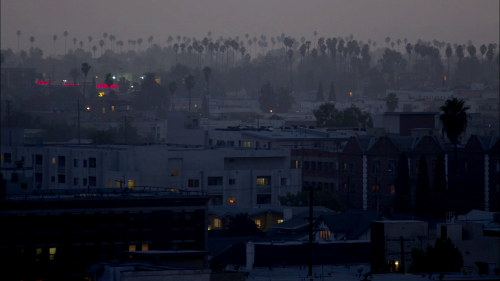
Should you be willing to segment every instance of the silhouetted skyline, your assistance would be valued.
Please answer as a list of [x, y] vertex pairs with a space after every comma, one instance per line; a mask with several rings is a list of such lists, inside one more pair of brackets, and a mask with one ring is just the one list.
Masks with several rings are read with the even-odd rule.
[[408, 38], [411, 42], [419, 39], [430, 41], [434, 39], [451, 43], [465, 43], [470, 39], [476, 45], [491, 42], [498, 42], [499, 28], [499, 2], [495, 0], [472, 1], [464, 0], [436, 1], [429, 0], [413, 1], [380, 0], [376, 1], [275, 1], [257, 0], [237, 3], [226, 0], [147, 1], [139, 2], [130, 0], [108, 1], [62, 1], [48, 0], [43, 2], [24, 0], [3, 0], [1, 4], [1, 31], [2, 49], [17, 47], [17, 30], [21, 30], [20, 47], [25, 50], [30, 47], [29, 38], [32, 34], [36, 38], [35, 45], [47, 50], [53, 47], [52, 35], [57, 34], [58, 54], [63, 54], [64, 39], [63, 31], [69, 31], [68, 41], [74, 38], [85, 42], [89, 35], [96, 39], [101, 39], [103, 33], [113, 34], [120, 40], [154, 37], [154, 42], [165, 46], [167, 37], [180, 35], [202, 39], [210, 30], [213, 37], [244, 36], [247, 32], [251, 37], [265, 35], [269, 38], [284, 33], [296, 38], [304, 36], [309, 40], [314, 41], [313, 31], [319, 32], [317, 37], [346, 36], [353, 34], [355, 39], [367, 40], [371, 39], [377, 41], [380, 48], [384, 46], [384, 40], [388, 35], [392, 40]]

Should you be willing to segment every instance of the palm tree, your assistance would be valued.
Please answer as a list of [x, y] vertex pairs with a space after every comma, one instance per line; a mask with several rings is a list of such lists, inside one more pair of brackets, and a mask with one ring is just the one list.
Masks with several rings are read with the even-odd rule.
[[80, 41], [79, 44], [80, 48], [83, 48], [84, 43], [82, 42], [84, 41]]
[[152, 34], [147, 40], [150, 46], [151, 47], [153, 39], [153, 38]]
[[317, 33], [318, 35], [317, 31], [314, 31], [313, 33], [315, 40], [313, 41], [317, 42], [316, 39]]
[[137, 43], [139, 47], [139, 53], [141, 50], [141, 45], [143, 41], [142, 37], [141, 39], [140, 37], [138, 40], [137, 38]]
[[406, 50], [408, 54], [408, 72], [409, 74], [410, 67], [410, 63], [411, 53], [413, 49], [413, 47], [411, 43], [407, 43], [406, 48]]
[[401, 39], [397, 39], [396, 43], [398, 46], [398, 53], [399, 51], [399, 47], [402, 42]]
[[18, 39], [18, 54], [19, 52], [19, 45], [20, 47], [19, 41], [21, 33], [20, 30], [17, 30], [16, 35], [17, 33]]
[[89, 36], [88, 39], [88, 43], [89, 53], [90, 51], [90, 46], [93, 39], [92, 36]]
[[97, 49], [98, 48], [94, 45], [92, 48], [92, 50], [94, 54], [94, 60], [95, 58], [95, 53]]
[[84, 75], [83, 92], [83, 102], [82, 104], [84, 109], [85, 107], [85, 96], [86, 84], [86, 80], [88, 73], [91, 68], [91, 67], [87, 62], [83, 63], [82, 64], [81, 70]]
[[174, 111], [175, 111], [174, 98], [174, 94], [177, 88], [176, 82], [174, 81], [172, 81], [168, 84], [168, 88], [171, 95], [171, 110]]
[[73, 51], [75, 51], [76, 47], [76, 45], [77, 39], [75, 38], [72, 39], [74, 46]]
[[107, 39], [108, 35], [107, 31], [106, 33], [105, 31], [103, 34], [104, 41]]
[[487, 49], [486, 45], [484, 44], [483, 43], [480, 47], [480, 52], [482, 57], [482, 61], [484, 58], [484, 54], [486, 53]]
[[457, 201], [458, 183], [457, 179], [458, 175], [458, 166], [457, 145], [459, 142], [459, 138], [466, 130], [469, 117], [467, 112], [470, 108], [464, 105], [466, 101], [462, 100], [458, 100], [456, 97], [452, 99], [448, 99], [443, 106], [439, 107], [442, 112], [439, 118], [442, 126], [442, 135], [446, 134], [447, 137], [454, 146], [455, 172], [455, 201]]
[[101, 57], [102, 55], [102, 48], [105, 44], [104, 40], [101, 39], [99, 42], [100, 47], [101, 51]]
[[35, 43], [35, 37], [31, 36], [30, 39], [31, 45], [31, 49], [33, 49], [33, 43]]
[[196, 83], [195, 79], [193, 75], [190, 74], [184, 78], [184, 82], [187, 90], [188, 90], [188, 100], [189, 104], [188, 108], [190, 112], [191, 110], [191, 92], [192, 88], [196, 85]]
[[204, 76], [206, 81], [207, 91], [205, 96], [204, 97], [202, 108], [202, 112], [205, 118], [210, 116], [208, 101], [209, 91], [209, 78], [211, 74], [211, 70], [210, 67], [204, 67], [203, 70]]
[[64, 30], [63, 35], [65, 38], [65, 55], [67, 53], [66, 42], [67, 37], [69, 34], [66, 30], [65, 32]]
[[53, 35], [54, 45], [54, 57], [56, 54], [56, 45], [57, 35]]
[[292, 61], [294, 53], [292, 49], [289, 49], [287, 52], [287, 56], [289, 60], [290, 64], [290, 87], [293, 88], [293, 78], [292, 65]]
[[387, 95], [386, 101], [386, 105], [388, 109], [389, 112], [394, 112], [398, 104], [398, 100], [399, 101], [395, 93], [389, 93], [391, 94]]
[[491, 79], [491, 63], [494, 57], [494, 49], [496, 49], [495, 45], [490, 43], [488, 46], [488, 51], [487, 49], [486, 55], [489, 65], [488, 83], [490, 83]]
[[389, 45], [389, 43], [391, 39], [390, 37], [386, 37], [385, 41], [387, 45], [387, 49]]

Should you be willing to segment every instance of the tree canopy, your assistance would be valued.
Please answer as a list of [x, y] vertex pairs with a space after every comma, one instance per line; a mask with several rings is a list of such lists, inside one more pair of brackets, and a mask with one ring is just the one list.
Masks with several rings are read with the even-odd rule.
[[317, 127], [373, 127], [373, 120], [371, 115], [367, 112], [362, 112], [359, 108], [352, 104], [351, 106], [343, 110], [339, 110], [336, 108], [334, 103], [324, 103], [317, 109], [312, 111], [317, 120]]

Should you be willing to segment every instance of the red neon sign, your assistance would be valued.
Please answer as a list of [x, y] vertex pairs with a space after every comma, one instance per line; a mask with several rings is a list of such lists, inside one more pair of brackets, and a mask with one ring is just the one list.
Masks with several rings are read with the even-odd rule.
[[37, 80], [36, 84], [37, 83], [39, 85], [45, 85], [51, 83], [49, 84], [53, 84], [53, 82], [41, 80]]
[[120, 86], [116, 84], [112, 84], [109, 86], [106, 84], [97, 84], [97, 88], [114, 88], [118, 87], [119, 88]]

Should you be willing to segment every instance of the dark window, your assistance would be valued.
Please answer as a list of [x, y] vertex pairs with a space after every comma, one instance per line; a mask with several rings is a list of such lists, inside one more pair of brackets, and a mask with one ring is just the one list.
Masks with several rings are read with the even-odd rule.
[[43, 178], [43, 174], [41, 173], [35, 173], [35, 183], [42, 183]]
[[38, 165], [42, 165], [43, 160], [43, 156], [41, 155], [36, 155], [35, 158], [35, 164]]
[[309, 170], [309, 161], [305, 161], [304, 164], [304, 170], [307, 171]]
[[323, 169], [322, 162], [318, 162], [317, 166], [318, 164], [318, 171], [322, 171]]
[[394, 174], [396, 169], [396, 162], [392, 160], [391, 159], [388, 163], [388, 173], [390, 174]]
[[58, 166], [60, 167], [64, 167], [65, 165], [65, 156], [58, 156]]
[[58, 175], [58, 183], [65, 183], [65, 175]]
[[235, 185], [236, 183], [236, 179], [229, 179], [229, 185]]
[[343, 173], [347, 173], [347, 164], [345, 161], [343, 164]]
[[271, 195], [269, 194], [266, 194], [262, 195], [257, 195], [257, 204], [271, 204]]
[[180, 216], [178, 212], [174, 213], [172, 213], [172, 219], [175, 220], [179, 220], [180, 218]]
[[7, 163], [11, 163], [11, 153], [4, 153], [4, 162]]
[[334, 172], [335, 171], [335, 167], [333, 162], [330, 162], [329, 168], [330, 166], [330, 172]]
[[96, 158], [91, 157], [90, 159], [89, 157], [89, 168], [96, 168]]
[[209, 139], [208, 142], [209, 145], [212, 145], [213, 144], [213, 140], [211, 139]]
[[86, 169], [87, 165], [87, 160], [83, 160], [83, 167], [85, 167]]
[[212, 205], [222, 205], [223, 201], [223, 196], [221, 195], [215, 195], [217, 196], [212, 196], [211, 201], [212, 201]]
[[79, 184], [79, 178], [76, 178], [75, 176], [74, 181], [74, 186], [78, 186]]
[[191, 220], [192, 218], [192, 214], [190, 213], [185, 213], [185, 220]]
[[11, 176], [11, 182], [15, 183], [13, 182], [18, 182], [18, 174], [16, 173], [12, 173]]
[[316, 169], [316, 162], [312, 161], [311, 162], [311, 171], [315, 171]]
[[287, 186], [288, 185], [288, 181], [287, 178], [281, 178], [281, 186]]
[[380, 161], [373, 161], [372, 164], [372, 173], [375, 174], [379, 174], [380, 170]]
[[51, 182], [55, 182], [55, 176], [51, 176]]
[[197, 179], [189, 179], [188, 182], [188, 187], [199, 187], [199, 180]]
[[22, 183], [21, 185], [21, 189], [27, 189], [27, 183]]
[[418, 172], [419, 172], [419, 168], [420, 162], [419, 160], [416, 160], [415, 171]]
[[96, 185], [96, 177], [92, 176], [89, 176], [89, 186], [91, 186], [95, 187]]
[[83, 178], [83, 186], [87, 186], [87, 178]]
[[74, 167], [78, 167], [78, 159], [74, 159]]
[[208, 186], [214, 186], [223, 185], [223, 178], [221, 177], [208, 177]]
[[355, 164], [354, 163], [350, 163], [350, 168], [351, 174], [353, 174], [354, 176], [355, 172]]

